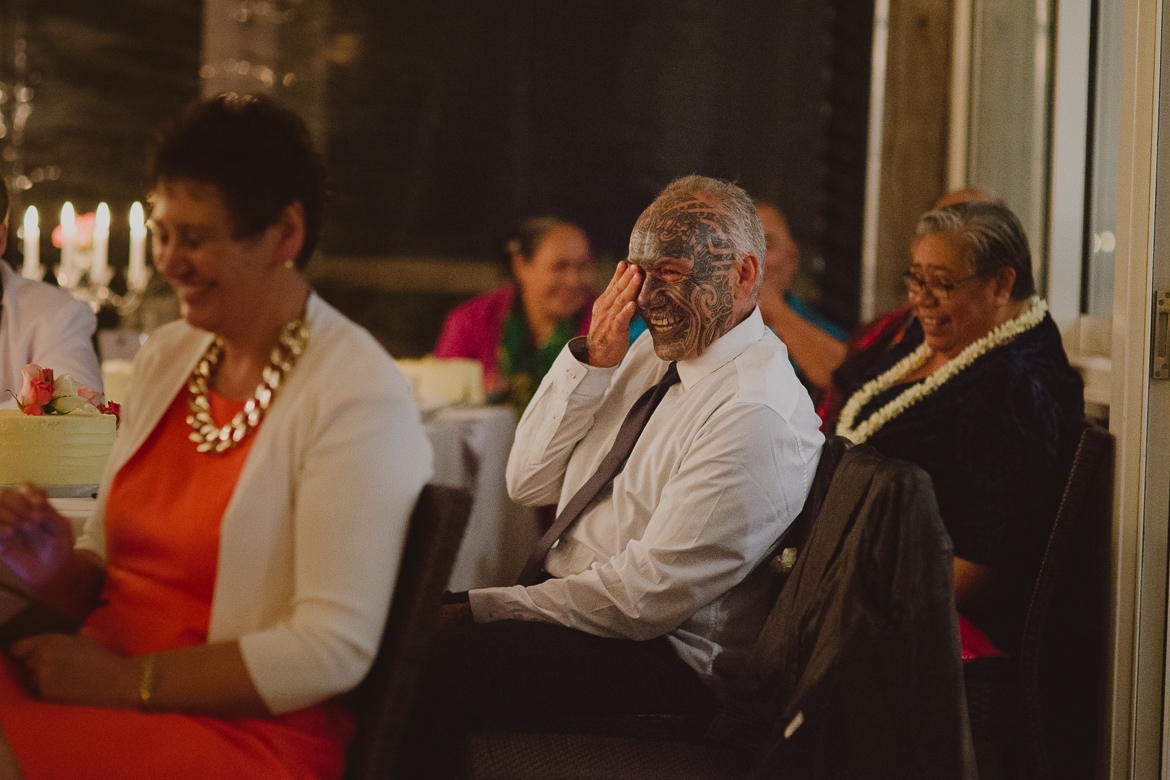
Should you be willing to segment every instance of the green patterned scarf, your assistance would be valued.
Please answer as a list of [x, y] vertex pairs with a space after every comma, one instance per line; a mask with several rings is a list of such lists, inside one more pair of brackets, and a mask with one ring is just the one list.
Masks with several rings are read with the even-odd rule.
[[512, 306], [504, 323], [502, 337], [498, 355], [498, 366], [500, 374], [508, 384], [507, 400], [521, 414], [533, 396], [537, 387], [564, 346], [579, 332], [581, 324], [581, 314], [558, 322], [547, 344], [538, 347], [534, 342], [527, 323], [520, 291], [516, 290]]

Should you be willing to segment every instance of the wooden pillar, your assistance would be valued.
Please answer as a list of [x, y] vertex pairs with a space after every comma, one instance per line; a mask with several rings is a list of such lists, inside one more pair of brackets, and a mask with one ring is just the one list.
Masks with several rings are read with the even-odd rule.
[[337, 56], [337, 44], [326, 46], [329, 0], [307, 0], [291, 5], [249, 0], [204, 0], [202, 65], [200, 71], [202, 97], [209, 97], [225, 92], [244, 94], [266, 94], [301, 115], [318, 141], [323, 141], [325, 129], [325, 92], [326, 70], [329, 58]]
[[900, 274], [909, 266], [910, 245], [917, 220], [947, 188], [947, 145], [951, 82], [952, 9], [950, 0], [889, 0], [886, 63], [877, 207], [873, 246], [873, 316], [901, 306], [907, 298]]
[[203, 97], [210, 97], [223, 92], [236, 92], [240, 94], [273, 94], [279, 77], [277, 38], [278, 13], [273, 5], [255, 9], [252, 3], [235, 0], [204, 0], [203, 64], [201, 70]]

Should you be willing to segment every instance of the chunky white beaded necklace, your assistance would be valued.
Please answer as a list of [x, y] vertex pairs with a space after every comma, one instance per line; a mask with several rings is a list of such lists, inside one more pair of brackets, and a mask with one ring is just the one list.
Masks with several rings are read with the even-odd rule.
[[925, 342], [883, 374], [867, 383], [851, 397], [843, 409], [836, 430], [837, 434], [850, 439], [856, 444], [864, 442], [887, 423], [924, 398], [987, 352], [1011, 340], [1040, 323], [1047, 312], [1047, 304], [1036, 295], [1028, 300], [1029, 308], [1015, 318], [1001, 324], [965, 348], [960, 354], [923, 380], [911, 386], [877, 410], [859, 425], [854, 426], [855, 419], [861, 410], [873, 397], [896, 384], [899, 380], [924, 364], [933, 353]]

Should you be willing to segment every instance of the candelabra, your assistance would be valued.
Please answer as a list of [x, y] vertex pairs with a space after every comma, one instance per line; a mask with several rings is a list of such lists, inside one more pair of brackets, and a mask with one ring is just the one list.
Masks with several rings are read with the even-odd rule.
[[[74, 298], [88, 303], [95, 313], [108, 306], [113, 308], [123, 317], [136, 311], [141, 306], [152, 272], [144, 268], [138, 273], [128, 272], [126, 280], [126, 291], [123, 295], [115, 292], [108, 286], [115, 274], [112, 268], [107, 267], [103, 273], [95, 277], [91, 270], [73, 268], [67, 269], [59, 265], [55, 267], [58, 284], [69, 291]], [[87, 253], [78, 252], [82, 256]]]
[[[126, 293], [118, 294], [109, 287], [116, 273], [108, 264], [110, 213], [106, 203], [100, 204], [95, 214], [76, 216], [71, 203], [67, 202], [62, 209], [60, 226], [54, 233], [54, 243], [61, 247], [60, 262], [53, 267], [57, 282], [77, 299], [88, 303], [95, 313], [108, 306], [123, 316], [133, 313], [141, 305], [152, 274], [146, 264], [146, 232], [143, 206], [135, 202], [130, 211], [130, 253], [126, 276]], [[35, 207], [30, 206], [25, 214], [22, 234], [24, 250], [23, 277], [40, 280], [46, 271], [39, 261], [40, 235], [38, 215]]]

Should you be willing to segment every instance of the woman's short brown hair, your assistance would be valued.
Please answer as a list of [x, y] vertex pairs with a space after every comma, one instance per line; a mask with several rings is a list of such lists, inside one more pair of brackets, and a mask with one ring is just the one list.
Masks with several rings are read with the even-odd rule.
[[305, 216], [305, 240], [296, 262], [302, 269], [316, 249], [327, 192], [325, 167], [301, 118], [268, 98], [227, 93], [192, 105], [175, 121], [163, 127], [149, 165], [148, 180], [152, 192], [163, 182], [186, 179], [216, 185], [233, 220], [235, 238], [257, 235], [279, 221], [283, 209], [294, 202], [302, 204]]

